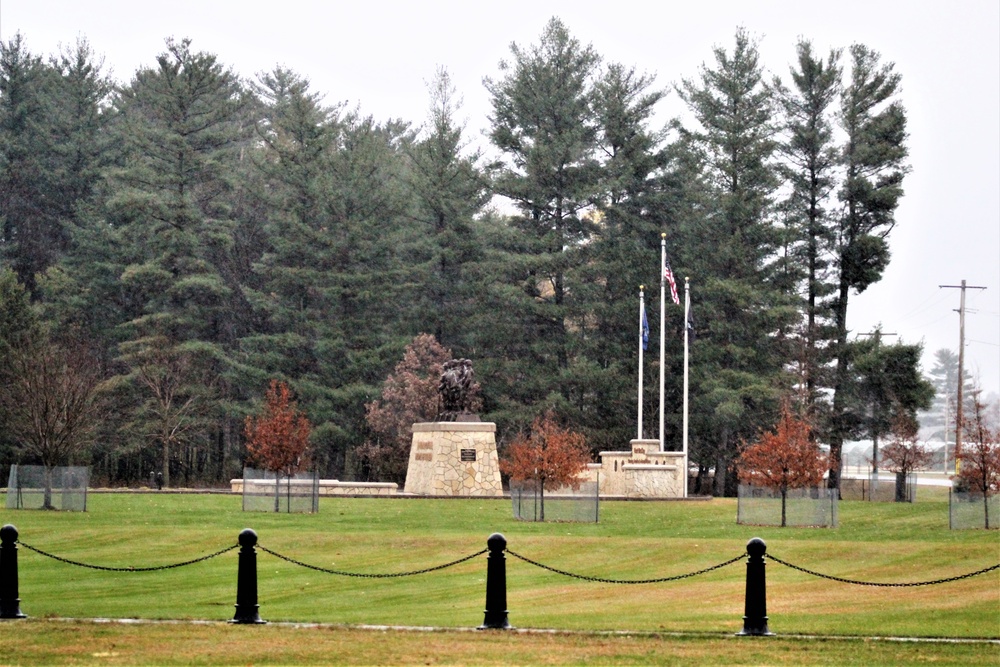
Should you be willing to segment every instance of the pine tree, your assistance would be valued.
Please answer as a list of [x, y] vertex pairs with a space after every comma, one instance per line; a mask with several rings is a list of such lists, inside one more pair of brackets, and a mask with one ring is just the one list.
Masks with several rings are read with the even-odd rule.
[[590, 46], [582, 46], [557, 18], [546, 24], [539, 42], [529, 47], [511, 46], [512, 62], [501, 62], [502, 80], [485, 79], [492, 103], [490, 139], [502, 156], [502, 166], [494, 185], [495, 192], [509, 199], [517, 209], [502, 253], [494, 256], [496, 291], [506, 314], [502, 343], [489, 352], [497, 357], [487, 362], [487, 376], [495, 363], [506, 370], [495, 379], [508, 379], [501, 392], [507, 396], [513, 413], [524, 423], [531, 413], [523, 408], [547, 399], [563, 406], [580, 405], [589, 363], [577, 355], [577, 341], [587, 328], [587, 306], [579, 300], [578, 272], [584, 263], [584, 247], [594, 237], [595, 223], [588, 210], [600, 191], [600, 172], [596, 154], [598, 129], [593, 106], [593, 83], [600, 59]]
[[699, 277], [700, 317], [698, 363], [692, 380], [701, 396], [697, 408], [712, 416], [700, 426], [710, 429], [699, 436], [699, 447], [693, 452], [698, 459], [714, 458], [717, 495], [735, 493], [735, 476], [727, 472], [739, 441], [752, 436], [776, 410], [782, 383], [783, 343], [797, 314], [781, 282], [781, 275], [773, 260], [781, 239], [773, 223], [773, 195], [778, 183], [772, 161], [776, 148], [774, 95], [765, 82], [756, 44], [743, 29], [737, 31], [732, 54], [716, 47], [714, 69], [704, 64], [698, 80], [684, 80], [677, 90], [697, 120], [698, 129], [682, 131], [686, 147], [694, 150], [704, 175], [706, 209], [679, 234], [683, 266]]
[[842, 416], [841, 427], [848, 426], [847, 432], [859, 437], [867, 437], [873, 441], [873, 469], [877, 472], [879, 464], [879, 440], [892, 432], [901, 419], [915, 424], [917, 411], [929, 408], [934, 392], [933, 387], [921, 375], [919, 369], [922, 346], [899, 343], [892, 345], [882, 345], [878, 334], [870, 339], [852, 342], [850, 348], [849, 381], [841, 385], [842, 397], [847, 407]]
[[411, 298], [416, 330], [431, 332], [442, 345], [465, 347], [471, 343], [468, 324], [475, 300], [470, 265], [480, 259], [481, 249], [474, 228], [474, 220], [487, 201], [487, 182], [479, 166], [481, 152], [469, 150], [457, 117], [460, 110], [460, 103], [449, 73], [441, 67], [430, 84], [431, 105], [427, 122], [416, 142], [408, 150], [408, 182], [413, 192], [416, 206], [412, 237], [404, 241], [403, 263], [414, 267], [407, 280], [415, 286]]
[[[927, 434], [927, 440], [940, 439], [946, 443], [954, 438], [957, 413], [958, 359], [957, 353], [943, 347], [934, 353], [934, 365], [928, 374], [927, 379], [934, 388], [935, 393], [932, 405], [928, 411], [920, 415], [921, 426], [932, 430]], [[964, 411], [971, 411], [973, 407], [974, 378], [968, 370], [963, 369], [964, 377], [963, 381]]]
[[785, 89], [777, 82], [785, 125], [785, 139], [781, 148], [781, 174], [791, 187], [791, 193], [781, 206], [789, 236], [787, 260], [792, 267], [792, 277], [803, 296], [804, 321], [802, 327], [799, 362], [803, 393], [810, 417], [819, 425], [818, 415], [824, 411], [822, 393], [833, 382], [829, 376], [830, 340], [833, 334], [828, 298], [835, 288], [831, 281], [830, 255], [835, 236], [832, 200], [837, 182], [838, 155], [833, 133], [832, 115], [841, 87], [840, 50], [831, 50], [825, 61], [813, 54], [811, 43], [804, 40], [797, 43], [797, 67], [791, 68], [792, 89]]
[[858, 43], [849, 49], [851, 73], [842, 95], [839, 124], [847, 136], [841, 152], [841, 164], [845, 174], [838, 195], [843, 207], [838, 220], [835, 255], [837, 270], [837, 291], [833, 300], [836, 362], [830, 439], [831, 453], [830, 485], [839, 489], [840, 454], [845, 436], [845, 400], [847, 391], [849, 355], [847, 320], [848, 300], [851, 292], [860, 293], [880, 278], [890, 258], [886, 238], [895, 224], [895, 211], [903, 194], [902, 183], [907, 172], [906, 112], [896, 98], [901, 80], [892, 63], [882, 63], [879, 54]]
[[[14, 381], [13, 377], [14, 369], [11, 365], [13, 351], [26, 348], [32, 341], [38, 339], [42, 334], [42, 326], [36, 313], [31, 307], [29, 295], [12, 269], [0, 266], [0, 385], [9, 385]], [[14, 448], [19, 444], [7, 424], [10, 417], [4, 406], [0, 404], [0, 454], [3, 460], [12, 461], [14, 456]]]
[[[598, 124], [598, 155], [602, 155], [600, 206], [595, 217], [596, 229], [580, 271], [579, 295], [591, 312], [592, 328], [581, 342], [581, 351], [590, 362], [587, 384], [592, 398], [584, 409], [569, 413], [595, 449], [618, 449], [633, 436], [632, 424], [620, 417], [635, 414], [635, 380], [637, 372], [636, 308], [639, 285], [649, 285], [650, 304], [654, 304], [653, 293], [658, 280], [660, 228], [671, 221], [665, 206], [659, 174], [667, 162], [663, 148], [664, 133], [650, 127], [658, 103], [665, 97], [666, 91], [656, 87], [654, 77], [618, 63], [610, 63], [601, 73], [594, 86], [594, 106]], [[655, 387], [656, 366], [649, 363], [644, 387]], [[651, 400], [643, 412], [653, 415], [656, 406]]]
[[339, 133], [339, 107], [326, 108], [318, 94], [311, 92], [309, 82], [290, 71], [280, 68], [260, 77], [254, 90], [262, 100], [257, 129], [263, 147], [252, 154], [261, 178], [261, 186], [256, 194], [266, 212], [263, 228], [265, 240], [252, 264], [255, 287], [251, 296], [255, 309], [263, 315], [264, 323], [239, 341], [248, 363], [266, 376], [279, 374], [287, 378], [315, 377], [319, 371], [317, 347], [332, 314], [335, 297], [331, 276], [332, 244], [328, 174]]
[[[113, 174], [114, 190], [107, 206], [130, 261], [121, 274], [121, 283], [142, 305], [142, 314], [124, 325], [121, 361], [129, 367], [128, 376], [156, 405], [162, 383], [145, 381], [146, 369], [159, 369], [152, 375], [172, 386], [226, 373], [232, 347], [248, 323], [248, 304], [227, 266], [233, 228], [230, 212], [231, 174], [247, 136], [243, 108], [245, 99], [238, 79], [211, 54], [191, 51], [190, 40], [167, 40], [167, 51], [157, 57], [157, 66], [140, 70], [115, 99], [116, 131], [123, 146], [122, 167]], [[177, 440], [161, 436], [164, 484], [170, 485], [171, 445]], [[177, 391], [188, 400], [204, 401], [203, 386], [182, 387]], [[157, 432], [169, 431], [167, 416], [154, 411]], [[208, 433], [202, 431], [187, 442], [207, 446]], [[171, 369], [187, 369], [175, 374]]]
[[53, 182], [51, 197], [58, 216], [63, 225], [73, 231], [86, 223], [85, 219], [97, 202], [104, 171], [110, 161], [110, 149], [107, 128], [109, 116], [105, 111], [114, 84], [103, 70], [103, 59], [96, 55], [88, 41], [81, 38], [71, 47], [64, 48], [58, 55], [50, 58], [50, 66], [58, 76], [53, 79], [52, 93], [49, 97], [47, 111], [50, 119], [48, 128], [52, 148], [51, 167]]
[[10, 41], [0, 43], [0, 218], [2, 225], [0, 232], [0, 259], [14, 270], [33, 298], [39, 297], [35, 277], [56, 261], [67, 242], [67, 231], [60, 223], [57, 212], [48, 198], [53, 195], [51, 165], [52, 150], [46, 105], [56, 77], [52, 69], [43, 64], [41, 58], [30, 52], [22, 35], [18, 32]]

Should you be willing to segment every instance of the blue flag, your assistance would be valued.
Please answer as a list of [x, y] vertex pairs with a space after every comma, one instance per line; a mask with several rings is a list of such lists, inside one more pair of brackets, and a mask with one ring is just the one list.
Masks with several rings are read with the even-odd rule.
[[642, 350], [648, 350], [649, 334], [649, 328], [645, 310], [644, 303], [641, 303], [640, 307], [641, 313], [641, 323], [642, 331], [641, 338]]

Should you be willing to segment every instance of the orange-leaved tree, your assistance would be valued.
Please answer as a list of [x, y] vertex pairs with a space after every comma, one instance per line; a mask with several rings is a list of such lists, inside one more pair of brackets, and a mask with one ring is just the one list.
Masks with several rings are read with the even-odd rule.
[[986, 405], [980, 398], [981, 390], [977, 389], [973, 392], [972, 410], [963, 417], [963, 446], [959, 456], [959, 483], [982, 497], [984, 505], [984, 527], [990, 529], [989, 498], [1000, 491], [1000, 428], [995, 419], [990, 419]]
[[552, 411], [548, 411], [542, 416], [534, 420], [529, 435], [521, 434], [504, 449], [504, 458], [500, 460], [500, 470], [513, 480], [522, 481], [533, 480], [538, 486], [540, 497], [540, 519], [544, 521], [544, 493], [546, 488], [551, 489], [567, 485], [577, 488], [582, 480], [580, 474], [591, 460], [590, 452], [583, 435], [559, 426]]
[[762, 433], [757, 442], [750, 445], [745, 443], [737, 460], [739, 478], [742, 483], [778, 489], [781, 495], [781, 527], [786, 526], [786, 508], [787, 494], [790, 489], [814, 487], [820, 485], [828, 465], [827, 457], [812, 439], [810, 426], [807, 421], [794, 415], [789, 404], [786, 400], [782, 406], [779, 420], [773, 432]]
[[[308, 464], [309, 437], [311, 425], [306, 415], [298, 410], [287, 383], [272, 379], [265, 397], [265, 404], [262, 414], [255, 416], [251, 415], [246, 417], [244, 428], [248, 458], [250, 462], [276, 474], [276, 478], [282, 475], [289, 477]], [[278, 483], [276, 479], [275, 511], [278, 511]]]
[[895, 491], [895, 502], [906, 502], [906, 477], [916, 470], [927, 466], [933, 459], [933, 453], [918, 441], [918, 425], [915, 418], [905, 415], [901, 415], [895, 420], [891, 433], [891, 443], [883, 448], [881, 453], [883, 466], [888, 470], [896, 474]]

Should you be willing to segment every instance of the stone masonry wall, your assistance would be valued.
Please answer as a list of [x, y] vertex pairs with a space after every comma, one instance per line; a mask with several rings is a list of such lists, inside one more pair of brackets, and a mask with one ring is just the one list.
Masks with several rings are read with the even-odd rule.
[[421, 495], [468, 496], [503, 496], [495, 439], [495, 424], [486, 422], [432, 422], [413, 425], [413, 434], [404, 492]]
[[658, 440], [632, 440], [631, 451], [600, 452], [601, 462], [588, 467], [587, 475], [592, 479], [599, 478], [599, 494], [603, 496], [619, 496], [633, 498], [684, 498], [684, 455], [680, 452], [660, 452]]

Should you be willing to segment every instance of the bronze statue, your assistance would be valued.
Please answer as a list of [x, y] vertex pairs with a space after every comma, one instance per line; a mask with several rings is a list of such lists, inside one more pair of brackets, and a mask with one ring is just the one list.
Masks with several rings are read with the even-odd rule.
[[478, 407], [479, 384], [474, 382], [474, 375], [471, 359], [459, 359], [446, 362], [443, 366], [438, 389], [440, 406], [438, 421], [478, 421], [478, 415], [473, 413]]

